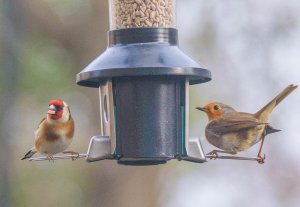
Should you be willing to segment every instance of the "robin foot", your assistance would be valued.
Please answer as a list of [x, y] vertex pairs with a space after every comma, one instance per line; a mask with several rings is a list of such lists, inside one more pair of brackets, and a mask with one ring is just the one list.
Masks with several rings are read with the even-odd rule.
[[74, 158], [73, 156], [71, 157], [72, 161], [74, 161], [80, 157], [78, 156], [80, 156], [78, 152], [70, 151], [65, 151], [61, 153], [66, 154], [76, 155]]
[[210, 158], [211, 159], [217, 159], [218, 157], [218, 150], [212, 150], [212, 151], [206, 154], [206, 155], [210, 155], [215, 156]]
[[214, 150], [210, 152], [205, 155], [213, 155], [217, 157], [219, 157], [219, 154], [217, 153], [222, 153], [234, 155], [236, 154], [236, 152], [230, 151], [216, 150]]
[[263, 164], [265, 160], [266, 157], [264, 153], [259, 153], [257, 156], [257, 160], [259, 164]]

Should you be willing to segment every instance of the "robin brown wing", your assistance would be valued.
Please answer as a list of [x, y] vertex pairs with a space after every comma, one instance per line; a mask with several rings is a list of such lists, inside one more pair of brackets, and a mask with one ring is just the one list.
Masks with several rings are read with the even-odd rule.
[[209, 143], [223, 150], [227, 153], [235, 154], [240, 151], [244, 151], [259, 141], [261, 137], [260, 135], [263, 131], [267, 123], [262, 123], [251, 114], [247, 113], [239, 112], [229, 113], [225, 115], [221, 118], [210, 122], [207, 126], [205, 130], [205, 134], [207, 139]]
[[259, 125], [264, 125], [268, 124], [266, 123], [261, 122], [257, 119], [251, 114], [241, 112], [237, 112], [235, 113], [230, 113], [225, 115], [221, 118], [217, 120], [213, 121], [212, 121], [207, 125], [207, 129], [213, 131], [214, 134], [221, 135], [234, 132], [238, 132], [246, 130], [250, 128], [253, 128]]

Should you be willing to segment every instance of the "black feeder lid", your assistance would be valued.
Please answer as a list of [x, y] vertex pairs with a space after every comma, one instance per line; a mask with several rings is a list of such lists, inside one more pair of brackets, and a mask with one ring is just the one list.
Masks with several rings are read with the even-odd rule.
[[154, 76], [158, 75], [171, 76], [185, 76], [189, 78], [190, 84], [198, 84], [212, 80], [210, 71], [206, 69], [193, 60], [178, 48], [178, 38], [177, 29], [171, 28], [130, 28], [110, 31], [108, 32], [109, 38], [109, 47], [83, 70], [77, 75], [77, 84], [88, 87], [99, 87], [100, 82], [109, 78], [115, 77], [136, 76]]

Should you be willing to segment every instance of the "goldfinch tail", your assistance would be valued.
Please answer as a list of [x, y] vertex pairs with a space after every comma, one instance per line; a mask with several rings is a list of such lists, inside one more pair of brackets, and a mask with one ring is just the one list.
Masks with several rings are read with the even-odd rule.
[[30, 151], [25, 154], [25, 156], [20, 160], [23, 160], [31, 158], [37, 151], [33, 150], [30, 150]]

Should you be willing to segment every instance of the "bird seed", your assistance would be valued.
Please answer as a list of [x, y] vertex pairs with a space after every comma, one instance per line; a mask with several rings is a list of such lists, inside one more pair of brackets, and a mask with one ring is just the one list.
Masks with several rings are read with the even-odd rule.
[[173, 0], [111, 0], [111, 28], [114, 29], [130, 28], [143, 27], [174, 27], [175, 23], [173, 14], [174, 10]]

